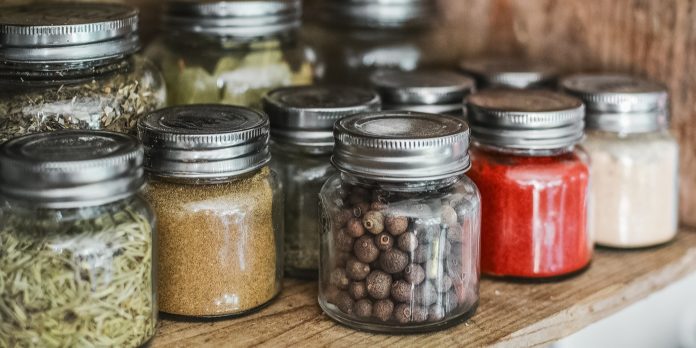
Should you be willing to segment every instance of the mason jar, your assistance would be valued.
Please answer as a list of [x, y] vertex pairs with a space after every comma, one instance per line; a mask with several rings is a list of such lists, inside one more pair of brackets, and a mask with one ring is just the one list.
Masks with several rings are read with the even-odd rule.
[[486, 57], [488, 58], [468, 59], [460, 62], [460, 70], [464, 73], [474, 77], [480, 89], [497, 88], [526, 89], [555, 89], [556, 79], [558, 74], [557, 69], [550, 64], [537, 61], [533, 62], [522, 58], [500, 57]]
[[145, 168], [150, 182], [145, 194], [158, 216], [158, 261], [159, 273], [158, 296], [160, 311], [176, 315], [199, 317], [240, 316], [268, 304], [280, 292], [282, 276], [283, 202], [278, 179], [268, 166], [270, 155], [268, 147], [269, 121], [263, 113], [243, 107], [216, 105], [198, 105], [165, 108], [149, 114], [138, 123], [139, 136], [145, 147]]
[[431, 114], [395, 111], [357, 114], [337, 121], [334, 132], [336, 141], [332, 162], [340, 173], [329, 179], [322, 189], [320, 196], [323, 212], [322, 222], [319, 304], [329, 317], [355, 329], [387, 333], [407, 333], [437, 330], [462, 322], [475, 312], [479, 299], [479, 241], [481, 208], [479, 190], [464, 173], [471, 167], [468, 153], [469, 131], [467, 124], [457, 117]]
[[467, 104], [473, 144], [471, 154], [473, 166], [469, 174], [481, 191], [483, 206], [481, 245], [482, 272], [494, 276], [535, 279], [559, 277], [574, 274], [588, 266], [593, 252], [593, 242], [588, 226], [590, 170], [585, 152], [576, 145], [583, 139], [584, 106], [581, 100], [555, 92], [538, 90], [512, 90], [499, 89], [483, 91], [470, 97]]
[[407, 72], [406, 71], [380, 71], [373, 73], [370, 77], [371, 85], [376, 89], [383, 101], [383, 110], [400, 110], [464, 116], [464, 99], [476, 90], [475, 80], [461, 74], [445, 70], [424, 70]]
[[230, 104], [260, 108], [262, 96], [271, 89], [283, 86], [311, 84], [314, 80], [314, 52], [298, 40], [297, 31], [301, 22], [301, 0], [264, 0], [258, 1], [236, 0], [204, 1], [175, 0], [167, 2], [164, 13], [162, 34], [148, 48], [147, 55], [162, 69], [169, 93], [168, 105], [207, 103]]
[[379, 110], [380, 100], [374, 91], [348, 87], [327, 86], [281, 87], [271, 92], [264, 97], [264, 109], [270, 119], [271, 129], [271, 150], [273, 155], [271, 165], [281, 178], [285, 195], [285, 270], [288, 275], [301, 278], [317, 278], [319, 261], [319, 238], [321, 229], [318, 211], [320, 190], [325, 181], [336, 172], [329, 161], [334, 143], [332, 131], [334, 122], [347, 115], [363, 112]]
[[143, 150], [135, 138], [124, 134], [100, 131], [71, 130], [23, 136], [6, 142], [0, 148], [0, 283], [2, 322], [0, 329], [0, 347], [51, 346], [101, 346], [140, 347], [155, 335], [157, 317], [155, 271], [153, 266], [155, 219], [150, 207], [140, 194], [144, 181], [142, 166]]
[[564, 90], [584, 100], [588, 109], [586, 118], [587, 138], [584, 143], [592, 162], [592, 194], [596, 212], [593, 216], [592, 232], [598, 244], [618, 248], [633, 248], [655, 246], [675, 239], [678, 230], [679, 170], [679, 146], [668, 130], [669, 120], [668, 93], [665, 86], [659, 83], [634, 76], [610, 74], [579, 74], [564, 78], [560, 83]]
[[152, 64], [135, 54], [139, 50], [138, 25], [138, 12], [135, 8], [120, 4], [76, 3], [59, 3], [23, 4], [4, 8], [0, 13], [0, 74], [0, 142], [25, 134], [66, 129], [97, 129], [134, 133], [137, 120], [145, 113], [161, 107], [166, 99], [165, 87], [160, 74]]

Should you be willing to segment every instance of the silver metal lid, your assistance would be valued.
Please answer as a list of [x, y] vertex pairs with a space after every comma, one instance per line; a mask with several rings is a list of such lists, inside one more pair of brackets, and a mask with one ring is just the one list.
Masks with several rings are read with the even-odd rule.
[[416, 27], [428, 25], [438, 13], [437, 1], [429, 0], [323, 0], [320, 6], [323, 20], [333, 25], [343, 25], [355, 27], [374, 28], [391, 28]]
[[480, 87], [491, 88], [511, 88], [522, 89], [540, 87], [551, 83], [556, 77], [557, 72], [552, 66], [545, 64], [531, 62], [519, 59], [501, 58], [488, 58], [484, 59], [468, 60], [460, 63], [460, 70], [475, 77]]
[[271, 135], [274, 141], [294, 144], [303, 146], [334, 147], [333, 128], [335, 122], [345, 116], [363, 112], [380, 110], [380, 97], [373, 91], [359, 88], [331, 86], [301, 86], [280, 88], [270, 92], [263, 98], [264, 111], [269, 115], [271, 127]]
[[359, 177], [386, 182], [405, 182], [431, 180], [437, 180], [461, 174], [470, 168], [470, 159], [468, 154], [469, 142], [469, 129], [466, 123], [459, 118], [452, 116], [410, 112], [394, 112], [384, 111], [349, 116], [337, 122], [334, 129], [336, 142], [332, 162], [339, 170]]
[[561, 86], [566, 92], [583, 100], [587, 108], [587, 128], [622, 133], [631, 133], [648, 132], [666, 128], [669, 122], [668, 92], [666, 87], [660, 83], [634, 76], [618, 74], [576, 74], [562, 79]]
[[0, 194], [9, 199], [25, 201], [37, 206], [51, 208], [72, 208], [104, 204], [122, 199], [132, 195], [142, 188], [144, 181], [142, 164], [143, 160], [143, 148], [134, 137], [114, 132], [73, 130], [33, 134], [9, 140], [0, 147]]
[[458, 104], [463, 105], [464, 98], [475, 91], [475, 81], [469, 77], [449, 71], [437, 70], [412, 71], [410, 72], [390, 70], [374, 72], [370, 77], [371, 83], [379, 93], [383, 103], [391, 108], [395, 105], [429, 105]]
[[481, 144], [513, 149], [521, 149], [540, 150], [561, 148], [571, 146], [582, 140], [584, 134], [583, 129], [584, 106], [580, 100], [557, 92], [541, 90], [490, 89], [473, 95], [467, 99], [468, 117], [472, 130], [472, 139]]
[[138, 24], [138, 10], [130, 6], [119, 4], [79, 3], [69, 3], [51, 2], [0, 7], [0, 61], [19, 63], [56, 63], [79, 62], [110, 59], [134, 53], [139, 49]]
[[301, 23], [301, 0], [238, 0], [216, 1], [206, 0], [202, 1], [196, 0], [170, 0], [167, 4], [163, 21], [166, 29], [173, 31], [191, 32], [221, 36], [231, 36], [243, 38], [250, 38], [261, 37], [279, 34], [299, 27]]
[[191, 105], [165, 108], [152, 112], [138, 122], [138, 134], [145, 148], [145, 169], [152, 175], [165, 178], [200, 179], [219, 179], [237, 176], [257, 170], [270, 162], [270, 153], [268, 149], [269, 135], [269, 121], [265, 114], [249, 108], [225, 105]]

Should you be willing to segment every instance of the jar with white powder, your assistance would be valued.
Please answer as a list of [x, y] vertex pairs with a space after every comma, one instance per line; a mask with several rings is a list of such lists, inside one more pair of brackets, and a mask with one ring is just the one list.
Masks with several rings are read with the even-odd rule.
[[565, 91], [581, 98], [586, 104], [587, 114], [586, 118], [587, 138], [584, 144], [592, 162], [592, 195], [594, 211], [590, 220], [590, 231], [594, 233], [596, 241], [600, 245], [619, 248], [634, 248], [654, 246], [671, 241], [676, 235], [678, 227], [678, 145], [667, 129], [669, 120], [668, 92], [662, 84], [632, 76], [608, 74], [582, 74], [570, 76], [562, 80], [561, 85]]

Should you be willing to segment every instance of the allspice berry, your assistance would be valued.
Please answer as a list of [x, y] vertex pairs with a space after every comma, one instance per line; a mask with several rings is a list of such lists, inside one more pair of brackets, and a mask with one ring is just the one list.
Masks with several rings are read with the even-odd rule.
[[367, 318], [371, 316], [372, 315], [373, 307], [372, 302], [368, 299], [363, 299], [356, 302], [354, 308], [355, 315], [362, 318]]
[[350, 284], [350, 280], [347, 276], [345, 269], [341, 268], [336, 268], [331, 272], [329, 282], [332, 285], [342, 290], [346, 290], [349, 284]]
[[347, 260], [351, 257], [351, 253], [345, 251], [341, 251], [337, 250], [334, 254], [334, 265], [337, 267], [345, 267]]
[[423, 306], [414, 306], [412, 309], [412, 321], [415, 322], [423, 322], [427, 320], [428, 318], [428, 308]]
[[428, 261], [430, 259], [431, 255], [431, 250], [430, 245], [426, 244], [421, 244], [416, 248], [412, 254], [413, 262], [418, 263], [424, 263]]
[[450, 225], [450, 226], [447, 232], [447, 239], [452, 242], [461, 243], [464, 239], [464, 231], [461, 225], [455, 224], [457, 225]]
[[385, 220], [385, 226], [387, 231], [393, 235], [398, 236], [405, 232], [408, 228], [408, 218], [404, 216], [388, 215]]
[[353, 207], [353, 216], [357, 218], [360, 218], [370, 210], [370, 204], [366, 202], [362, 202], [355, 204]]
[[404, 273], [404, 279], [408, 282], [415, 285], [419, 285], [424, 281], [425, 277], [425, 272], [422, 266], [418, 264], [413, 263], [408, 265], [404, 270], [403, 275]]
[[348, 234], [348, 235], [354, 238], [358, 238], [365, 234], [365, 229], [363, 225], [361, 220], [358, 218], [353, 217], [349, 220], [348, 221], [346, 225], [346, 230]]
[[418, 246], [418, 240], [416, 236], [413, 232], [408, 232], [403, 234], [398, 237], [398, 242], [397, 244], [399, 249], [406, 252], [413, 252]]
[[395, 248], [388, 251], [382, 253], [379, 258], [379, 264], [383, 271], [387, 272], [392, 274], [400, 272], [404, 270], [408, 264], [408, 255], [404, 252]]
[[363, 226], [371, 233], [376, 235], [384, 231], [384, 216], [382, 212], [376, 211], [368, 211], [363, 217]]
[[421, 304], [425, 306], [429, 306], [436, 303], [438, 300], [438, 294], [434, 286], [429, 282], [425, 281], [415, 289], [414, 300], [417, 303]]
[[395, 301], [400, 302], [410, 303], [413, 298], [414, 293], [414, 289], [413, 285], [405, 281], [401, 280], [397, 280], [392, 283], [391, 292], [391, 296]]
[[353, 282], [349, 285], [348, 292], [351, 296], [353, 299], [358, 300], [365, 298], [369, 295], [368, 294], [365, 282], [361, 281], [359, 282]]
[[434, 304], [429, 307], [428, 314], [428, 320], [431, 321], [435, 322], [440, 321], [445, 318], [445, 313], [446, 315], [445, 309], [442, 305], [438, 304]]
[[444, 274], [443, 276], [434, 280], [434, 284], [438, 292], [443, 293], [449, 291], [452, 287], [453, 283], [451, 278], [448, 275]]
[[349, 235], [346, 230], [342, 228], [336, 231], [334, 235], [334, 242], [337, 249], [343, 251], [349, 251], [353, 249], [354, 238]]
[[340, 228], [344, 226], [352, 216], [352, 210], [348, 209], [341, 209], [334, 217], [333, 221], [336, 228]]
[[353, 252], [356, 258], [361, 262], [366, 263], [370, 263], [376, 260], [379, 256], [380, 252], [376, 245], [372, 236], [368, 235], [364, 235], [357, 240], [354, 244]]
[[365, 279], [370, 272], [370, 267], [369, 265], [358, 260], [354, 258], [350, 258], [346, 264], [346, 273], [348, 278], [354, 280], [359, 281]]
[[326, 298], [327, 302], [335, 305], [337, 302], [337, 298], [340, 291], [338, 288], [332, 285], [328, 285], [324, 290], [324, 297]]
[[449, 291], [451, 292], [448, 292], [445, 298], [445, 309], [446, 313], [450, 313], [457, 309], [459, 305], [458, 297], [454, 291]]
[[373, 317], [374, 317], [382, 321], [388, 321], [392, 316], [394, 309], [394, 304], [390, 299], [386, 299], [376, 301], [373, 305]]
[[448, 205], [442, 205], [440, 209], [440, 215], [442, 223], [452, 226], [452, 225], [456, 225], [458, 221], [458, 217], [456, 212], [454, 208], [452, 206]]
[[384, 202], [377, 201], [373, 201], [370, 206], [370, 210], [379, 211], [381, 212], [386, 210], [387, 208], [388, 210], [388, 204]]
[[386, 232], [381, 233], [375, 237], [376, 244], [378, 249], [382, 251], [386, 251], [391, 250], [394, 244], [394, 237], [390, 234]]
[[346, 291], [341, 291], [337, 296], [335, 305], [343, 312], [347, 314], [353, 314], [354, 310], [354, 306], [355, 302]]
[[388, 274], [380, 270], [376, 270], [371, 272], [368, 276], [366, 280], [366, 285], [368, 293], [372, 298], [377, 299], [384, 299], [388, 297], [390, 293], [392, 282], [392, 277]]
[[400, 323], [404, 324], [410, 322], [412, 317], [412, 313], [411, 309], [412, 307], [408, 304], [398, 304], [394, 310], [394, 318]]

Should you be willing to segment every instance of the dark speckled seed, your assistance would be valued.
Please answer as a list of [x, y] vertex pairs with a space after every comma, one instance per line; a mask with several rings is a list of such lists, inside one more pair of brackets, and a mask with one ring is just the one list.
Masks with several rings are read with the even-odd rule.
[[341, 209], [336, 215], [333, 220], [335, 228], [340, 228], [344, 226], [352, 216], [352, 210], [350, 209]]
[[452, 279], [447, 275], [443, 275], [443, 276], [439, 278], [434, 280], [435, 288], [436, 286], [437, 291], [442, 293], [445, 292], [449, 291], [452, 287]]
[[387, 208], [388, 210], [388, 204], [383, 202], [375, 201], [370, 205], [370, 210], [381, 211], [385, 211]]
[[409, 283], [402, 280], [394, 281], [391, 288], [391, 296], [395, 301], [409, 303], [413, 298], [414, 291], [414, 287]]
[[447, 232], [447, 239], [452, 242], [461, 243], [464, 239], [464, 234], [462, 226], [461, 226], [457, 224], [453, 225], [450, 225], [450, 226]]
[[444, 224], [451, 225], [456, 225], [458, 220], [457, 214], [454, 208], [448, 205], [444, 205], [440, 208], [440, 212], [441, 220]]
[[348, 259], [351, 258], [351, 253], [344, 251], [336, 251], [334, 255], [334, 265], [337, 267], [345, 267], [346, 264]]
[[445, 310], [443, 306], [439, 304], [434, 304], [429, 307], [428, 314], [428, 320], [431, 321], [435, 322], [440, 321], [445, 318]]
[[353, 248], [354, 239], [349, 235], [345, 229], [340, 229], [335, 233], [334, 238], [334, 242], [337, 249], [343, 251], [351, 251]]
[[356, 258], [360, 261], [364, 263], [370, 263], [376, 260], [379, 256], [380, 252], [376, 245], [372, 236], [370, 235], [362, 235], [354, 244], [353, 252]]
[[394, 311], [394, 318], [400, 323], [404, 324], [410, 322], [412, 317], [412, 313], [411, 306], [407, 304], [401, 304], [397, 305]]
[[365, 279], [370, 272], [370, 267], [368, 264], [361, 262], [354, 258], [352, 258], [347, 261], [346, 268], [346, 273], [349, 279], [359, 281]]
[[341, 291], [336, 287], [332, 285], [328, 285], [325, 289], [324, 292], [324, 296], [327, 302], [335, 305], [337, 300], [338, 295]]
[[391, 250], [394, 244], [394, 237], [390, 234], [386, 232], [381, 233], [375, 237], [376, 244], [378, 249], [382, 251], [386, 251]]
[[428, 316], [428, 308], [423, 306], [413, 306], [412, 309], [412, 321], [415, 322], [423, 322], [427, 320]]
[[424, 263], [428, 261], [431, 256], [431, 246], [427, 244], [423, 244], [425, 245], [419, 245], [412, 254], [412, 258], [413, 262], [418, 263]]
[[387, 299], [382, 299], [384, 300], [379, 300], [374, 303], [373, 308], [373, 317], [374, 317], [382, 321], [388, 321], [392, 316], [394, 309], [394, 304], [391, 300]]
[[376, 270], [371, 272], [368, 276], [366, 280], [366, 284], [367, 290], [370, 296], [375, 299], [385, 299], [389, 296], [391, 288], [392, 282], [392, 277], [388, 274], [382, 271]]
[[434, 286], [430, 282], [426, 281], [416, 288], [415, 292], [414, 297], [415, 302], [421, 304], [425, 306], [429, 306], [437, 302], [438, 298], [438, 294]]
[[404, 275], [404, 279], [410, 283], [417, 285], [423, 282], [425, 278], [425, 272], [423, 268], [418, 264], [412, 263], [407, 266], [404, 270], [403, 275]]
[[347, 314], [353, 314], [354, 310], [354, 306], [355, 302], [350, 296], [347, 292], [343, 291], [338, 294], [336, 301], [336, 306], [343, 312]]
[[357, 317], [363, 318], [367, 318], [371, 316], [373, 310], [373, 306], [371, 301], [367, 299], [363, 299], [356, 302], [354, 308], [355, 313]]
[[366, 202], [362, 202], [355, 204], [353, 208], [353, 216], [357, 218], [359, 218], [365, 215], [370, 209], [370, 204]]
[[365, 283], [365, 282], [360, 281], [362, 282], [352, 282], [349, 286], [348, 291], [352, 298], [356, 300], [359, 300], [367, 297], [368, 293], [367, 294], [367, 289]]
[[404, 233], [408, 228], [408, 217], [403, 216], [388, 215], [385, 220], [385, 225], [387, 232], [388, 232], [395, 236], [398, 236]]
[[365, 229], [360, 219], [354, 217], [350, 219], [347, 223], [346, 228], [348, 235], [354, 238], [358, 238], [365, 234]]
[[393, 274], [403, 271], [408, 264], [408, 255], [402, 251], [397, 249], [392, 249], [382, 253], [379, 258], [379, 262], [380, 266], [385, 272]]
[[415, 250], [418, 246], [418, 240], [415, 234], [411, 232], [402, 234], [398, 238], [398, 248], [406, 252], [411, 252]]
[[342, 290], [346, 290], [349, 284], [350, 284], [350, 280], [347, 276], [345, 269], [341, 268], [337, 268], [332, 271], [330, 275], [330, 284]]
[[456, 310], [459, 306], [459, 303], [458, 298], [455, 292], [453, 291], [449, 291], [451, 292], [448, 292], [444, 300], [445, 300], [445, 310], [447, 313], [451, 313]]

